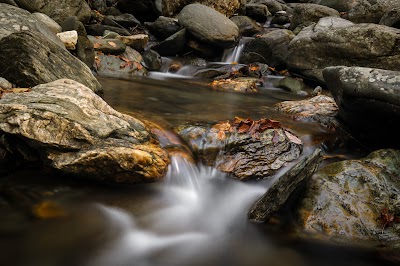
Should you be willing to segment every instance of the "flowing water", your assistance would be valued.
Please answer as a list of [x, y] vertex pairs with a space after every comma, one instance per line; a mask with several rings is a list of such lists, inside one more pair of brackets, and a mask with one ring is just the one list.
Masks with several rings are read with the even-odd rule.
[[[246, 216], [247, 210], [271, 185], [274, 179], [249, 182], [239, 182], [212, 168], [193, 163], [182, 142], [181, 151], [172, 156], [167, 176], [163, 182], [122, 188], [105, 186], [76, 180], [69, 176], [62, 176], [40, 169], [17, 166], [1, 173], [0, 188], [3, 196], [8, 195], [7, 199], [0, 198], [0, 211], [3, 218], [0, 222], [0, 265], [36, 265], [40, 266], [69, 265], [102, 266], [214, 265], [218, 266], [279, 265], [381, 265], [385, 263], [375, 252], [347, 247], [325, 245], [290, 238], [290, 228], [283, 230], [279, 226], [248, 223]], [[173, 138], [172, 128], [185, 122], [216, 121], [231, 119], [236, 116], [258, 119], [262, 117], [279, 120], [283, 125], [301, 138], [305, 145], [304, 154], [310, 153], [315, 147], [323, 147], [325, 155], [342, 159], [363, 156], [365, 151], [355, 148], [351, 151], [339, 141], [339, 136], [313, 124], [295, 122], [288, 116], [277, 112], [271, 107], [276, 103], [284, 100], [301, 99], [301, 97], [270, 87], [263, 88], [260, 95], [229, 94], [210, 90], [203, 80], [189, 79], [173, 74], [160, 74], [152, 73], [149, 78], [140, 78], [132, 80], [122, 80], [99, 78], [105, 90], [105, 100], [116, 109], [156, 123]], [[44, 215], [46, 219], [31, 219], [41, 202], [51, 202], [53, 207]], [[7, 208], [4, 200], [14, 203], [13, 208]]]

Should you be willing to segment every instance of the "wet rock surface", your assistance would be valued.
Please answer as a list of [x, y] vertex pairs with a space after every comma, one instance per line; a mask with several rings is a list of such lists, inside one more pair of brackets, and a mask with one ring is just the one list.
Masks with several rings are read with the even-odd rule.
[[[252, 123], [249, 119], [246, 124], [242, 124], [238, 129], [232, 129], [229, 121], [214, 125], [184, 125], [177, 128], [177, 132], [187, 143], [199, 160], [210, 166], [215, 166], [218, 170], [229, 173], [235, 178], [242, 180], [247, 180], [251, 178], [268, 178], [288, 162], [292, 161], [298, 158], [302, 151], [303, 146], [300, 139], [299, 139], [291, 133], [279, 127], [275, 121], [263, 120], [269, 128], [262, 131], [256, 131], [252, 134], [245, 130], [253, 131], [259, 122]], [[239, 125], [243, 120], [237, 117], [231, 125], [235, 125], [235, 120]], [[250, 129], [252, 124], [254, 129]]]
[[10, 137], [15, 140], [17, 135], [17, 141], [35, 151], [43, 163], [63, 172], [106, 183], [129, 184], [161, 180], [165, 173], [169, 162], [166, 154], [160, 147], [157, 141], [140, 121], [132, 117], [120, 113], [111, 108], [88, 88], [72, 80], [62, 79], [46, 84], [38, 85], [28, 92], [20, 93], [9, 93], [3, 96], [0, 102], [0, 128], [6, 138]]
[[358, 245], [382, 245], [399, 248], [400, 244], [399, 224], [385, 220], [384, 215], [392, 214], [398, 214], [399, 208], [399, 198], [400, 184], [399, 180], [400, 158], [400, 151], [391, 149], [386, 149], [373, 152], [363, 159], [355, 160], [347, 160], [331, 164], [319, 170], [311, 179], [303, 198], [300, 203], [298, 211], [298, 221], [304, 230], [324, 239], [332, 239], [344, 243], [351, 242]]
[[318, 95], [308, 99], [297, 101], [287, 101], [281, 102], [275, 105], [275, 108], [280, 111], [293, 115], [293, 118], [297, 121], [311, 122], [315, 122], [319, 123], [324, 126], [329, 127], [338, 124], [336, 117], [338, 113], [338, 107], [335, 101], [332, 97], [324, 95]]

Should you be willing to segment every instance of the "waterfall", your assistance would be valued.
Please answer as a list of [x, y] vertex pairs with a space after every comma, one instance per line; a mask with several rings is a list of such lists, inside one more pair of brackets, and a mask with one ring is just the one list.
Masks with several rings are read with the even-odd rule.
[[157, 265], [157, 252], [166, 251], [168, 259], [174, 261], [173, 265], [187, 265], [184, 261], [193, 261], [193, 254], [198, 254], [201, 249], [207, 250], [219, 243], [215, 248], [219, 249], [223, 240], [233, 225], [239, 223], [246, 224], [246, 209], [265, 192], [265, 187], [252, 185], [230, 179], [224, 174], [210, 167], [196, 165], [182, 156], [174, 155], [171, 159], [171, 163], [165, 181], [160, 188], [161, 196], [160, 200], [165, 206], [150, 213], [142, 222], [146, 224], [146, 228], [142, 228], [136, 222], [134, 216], [122, 210], [107, 206], [101, 205], [99, 207], [113, 226], [113, 232], [120, 232], [114, 241], [110, 241], [101, 253], [89, 262], [89, 266], [124, 265]]
[[239, 62], [240, 57], [243, 50], [244, 46], [248, 41], [253, 39], [254, 38], [246, 37], [242, 37], [239, 42], [238, 45], [232, 48], [225, 49], [222, 57], [221, 61], [225, 63]]

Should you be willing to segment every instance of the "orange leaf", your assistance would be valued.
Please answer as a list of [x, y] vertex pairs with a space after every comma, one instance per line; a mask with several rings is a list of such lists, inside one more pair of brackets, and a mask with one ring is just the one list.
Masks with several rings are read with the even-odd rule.
[[111, 46], [115, 48], [116, 46], [117, 48], [117, 44], [114, 42], [110, 41], [106, 42]]
[[94, 49], [100, 48], [102, 46], [101, 43], [94, 43]]
[[217, 137], [218, 140], [223, 140], [227, 137], [226, 136], [225, 132], [221, 130], [221, 131], [218, 132]]

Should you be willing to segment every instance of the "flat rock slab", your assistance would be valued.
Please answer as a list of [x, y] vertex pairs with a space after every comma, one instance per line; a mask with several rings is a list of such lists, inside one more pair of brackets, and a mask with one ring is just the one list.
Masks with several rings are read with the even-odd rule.
[[242, 180], [267, 178], [271, 176], [288, 162], [292, 161], [298, 158], [302, 151], [303, 145], [299, 139], [291, 133], [281, 128], [277, 121], [262, 119], [255, 121], [248, 119], [235, 118], [234, 122], [222, 122], [213, 126], [209, 125], [184, 125], [177, 128], [177, 133], [186, 141], [193, 152], [197, 157], [207, 165], [214, 166], [219, 170], [230, 174], [235, 178]]
[[36, 86], [31, 91], [20, 93], [8, 93], [3, 95], [0, 101], [0, 130], [6, 138], [16, 136], [19, 141], [36, 151], [43, 163], [64, 172], [107, 183], [125, 183], [129, 184], [154, 181], [161, 179], [165, 173], [169, 162], [167, 154], [161, 149], [157, 140], [147, 130], [142, 122], [132, 117], [119, 113], [106, 104], [102, 99], [85, 86], [75, 81], [67, 79], [61, 79], [53, 82]]

